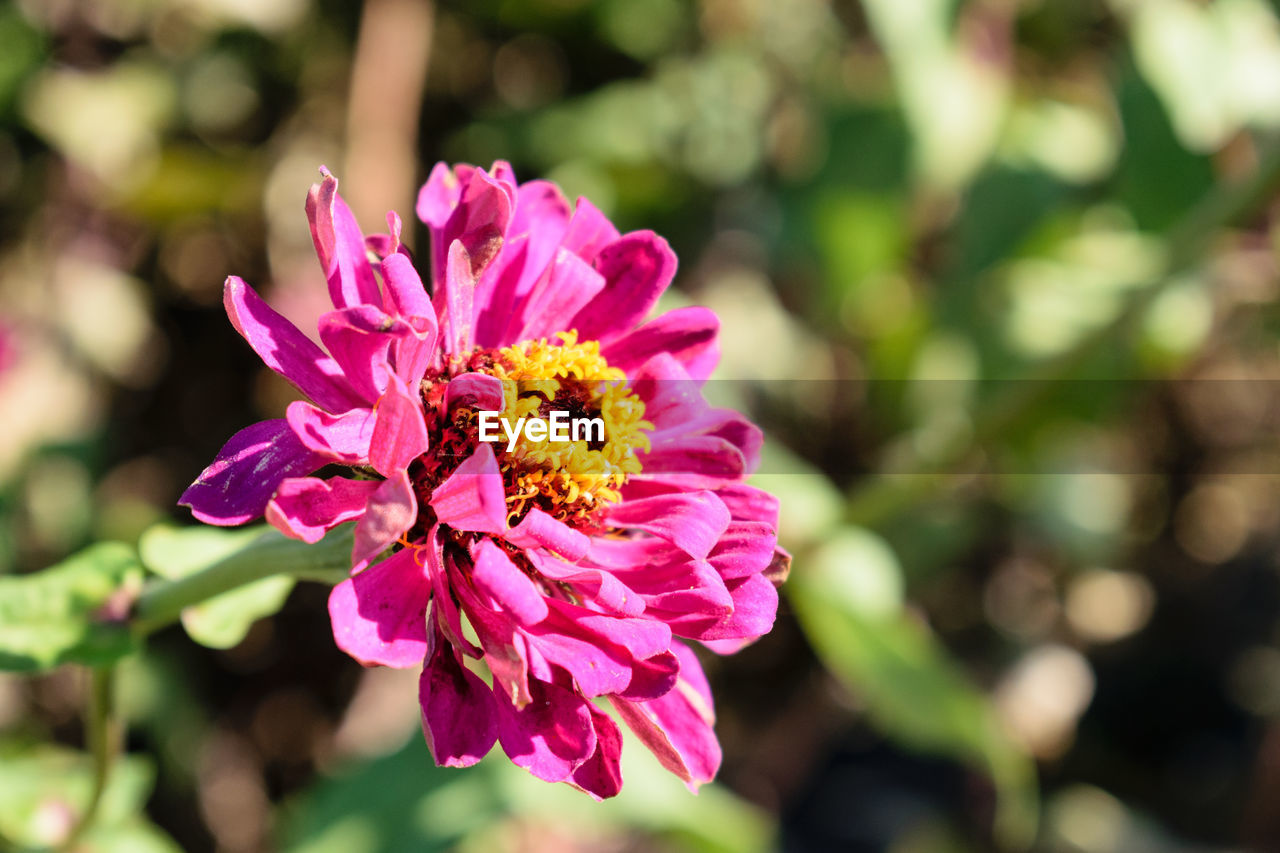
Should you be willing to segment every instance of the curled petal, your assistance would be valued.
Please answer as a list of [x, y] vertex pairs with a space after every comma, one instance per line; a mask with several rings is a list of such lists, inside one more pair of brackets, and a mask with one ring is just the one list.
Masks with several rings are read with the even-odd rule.
[[379, 305], [382, 301], [373, 271], [365, 252], [365, 239], [350, 209], [338, 194], [338, 180], [322, 168], [324, 176], [322, 183], [311, 187], [306, 206], [315, 248], [328, 282], [332, 303], [338, 308], [359, 305]]
[[417, 517], [417, 500], [407, 474], [401, 471], [380, 484], [370, 497], [365, 513], [357, 524], [354, 533], [353, 564], [358, 567], [365, 565], [393, 544], [413, 525]]
[[472, 270], [472, 261], [461, 240], [455, 240], [449, 247], [443, 288], [437, 296], [436, 310], [441, 318], [443, 330], [443, 345], [446, 354], [464, 354], [471, 350], [474, 337], [474, 312], [476, 277]]
[[337, 477], [326, 480], [307, 477], [286, 479], [280, 485], [265, 511], [267, 521], [287, 536], [310, 543], [318, 542], [328, 530], [339, 524], [356, 519], [363, 515], [367, 502], [380, 484], [374, 481], [353, 480]]
[[718, 363], [720, 355], [718, 341], [719, 321], [710, 309], [695, 306], [677, 309], [663, 314], [606, 344], [601, 351], [610, 364], [630, 374], [657, 354], [668, 354], [680, 363], [691, 378], [700, 382], [708, 378]]
[[572, 779], [573, 784], [598, 800], [611, 798], [620, 792], [622, 784], [620, 761], [622, 746], [622, 735], [617, 725], [608, 714], [591, 705], [590, 710], [597, 743], [595, 753], [574, 772]]
[[677, 263], [675, 255], [665, 240], [651, 231], [629, 233], [602, 249], [593, 266], [604, 277], [605, 287], [566, 325], [576, 329], [583, 338], [608, 342], [630, 330], [648, 315], [675, 275]]
[[501, 380], [492, 375], [477, 373], [463, 373], [452, 378], [446, 388], [445, 399], [446, 411], [452, 411], [455, 407], [460, 405], [479, 410], [494, 411], [502, 411], [504, 403], [504, 388]]
[[329, 610], [336, 644], [343, 650], [365, 666], [380, 665], [398, 668], [420, 666], [427, 654], [426, 613], [432, 587], [410, 549], [405, 549], [334, 586], [329, 599]]
[[483, 442], [470, 457], [433, 491], [430, 503], [440, 521], [458, 530], [484, 533], [501, 534], [506, 530], [506, 507], [504, 485], [492, 448]]
[[490, 596], [503, 610], [511, 615], [521, 624], [528, 625], [542, 621], [549, 614], [546, 599], [529, 577], [512, 563], [499, 547], [487, 540], [481, 540], [473, 550], [474, 560], [472, 579], [476, 587]]
[[339, 415], [333, 415], [302, 401], [293, 401], [286, 410], [286, 418], [294, 434], [307, 448], [333, 462], [355, 465], [363, 464], [367, 460], [375, 423], [372, 410], [365, 408], [356, 408]]
[[505, 537], [509, 542], [523, 548], [545, 548], [570, 561], [576, 561], [585, 556], [590, 546], [590, 539], [584, 534], [555, 519], [541, 510], [533, 507], [517, 525], [506, 532]]
[[376, 417], [368, 453], [369, 461], [380, 474], [389, 477], [406, 469], [409, 464], [428, 449], [428, 434], [420, 398], [413, 396], [400, 378], [394, 375], [389, 378], [387, 388], [377, 404], [375, 411]]
[[195, 518], [207, 523], [226, 526], [242, 524], [262, 515], [275, 490], [284, 479], [308, 474], [323, 465], [326, 459], [303, 445], [294, 434], [286, 420], [278, 419], [256, 423], [237, 432], [222, 448], [216, 458], [183, 493], [179, 504], [190, 507]]

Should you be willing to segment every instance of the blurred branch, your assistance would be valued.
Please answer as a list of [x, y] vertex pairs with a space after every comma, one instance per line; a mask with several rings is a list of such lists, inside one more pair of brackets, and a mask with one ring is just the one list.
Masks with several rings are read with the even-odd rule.
[[418, 122], [429, 59], [434, 20], [434, 4], [429, 0], [365, 0], [352, 72], [348, 113], [347, 152], [344, 174], [344, 193], [358, 220], [370, 227], [382, 221], [388, 210], [404, 210], [412, 208], [412, 190], [416, 175]]
[[929, 456], [914, 458], [901, 470], [864, 483], [851, 492], [846, 508], [846, 519], [864, 528], [880, 526], [920, 503], [941, 497], [941, 493], [965, 477], [975, 461], [976, 451], [1017, 424], [1104, 346], [1129, 333], [1173, 279], [1199, 262], [1226, 228], [1247, 220], [1280, 189], [1280, 138], [1268, 137], [1256, 172], [1249, 178], [1218, 186], [1165, 234], [1166, 256], [1160, 276], [1131, 291], [1125, 305], [1116, 317], [1087, 336], [1068, 352], [1043, 364], [1020, 381], [1007, 383], [1009, 390], [979, 414], [972, 434]]
[[246, 547], [202, 570], [178, 579], [152, 581], [141, 593], [134, 607], [134, 630], [141, 634], [150, 633], [178, 620], [183, 610], [245, 585], [271, 576], [286, 575], [304, 579], [335, 583], [348, 576], [351, 566], [351, 553], [354, 525], [346, 525], [333, 531], [319, 543], [309, 544], [287, 538], [275, 531], [265, 534]]
[[114, 712], [114, 666], [91, 668], [91, 684], [85, 722], [86, 732], [86, 743], [92, 755], [94, 772], [90, 799], [63, 843], [58, 847], [61, 852], [75, 849], [80, 839], [92, 825], [97, 813], [110, 776], [111, 768], [121, 743], [121, 729]]

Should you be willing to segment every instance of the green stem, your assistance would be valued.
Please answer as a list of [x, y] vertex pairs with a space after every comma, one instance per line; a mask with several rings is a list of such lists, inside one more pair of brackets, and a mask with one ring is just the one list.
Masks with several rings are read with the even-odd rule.
[[178, 579], [153, 581], [143, 590], [134, 606], [134, 629], [142, 636], [177, 621], [184, 609], [201, 603], [213, 597], [270, 576], [290, 575], [301, 579], [335, 583], [348, 576], [351, 567], [352, 525], [347, 525], [333, 531], [320, 542], [312, 545], [293, 540], [273, 531], [266, 533], [247, 547], [201, 571]]
[[1218, 186], [1164, 235], [1167, 252], [1160, 276], [1130, 291], [1121, 312], [1111, 321], [1083, 338], [1071, 350], [1033, 370], [1026, 378], [1009, 384], [1009, 388], [980, 414], [970, 437], [951, 444], [928, 457], [910, 460], [904, 470], [882, 476], [860, 485], [850, 494], [845, 517], [853, 524], [870, 527], [880, 526], [943, 491], [964, 476], [964, 470], [976, 460], [977, 450], [1019, 423], [1083, 363], [1109, 343], [1127, 333], [1143, 317], [1172, 279], [1197, 264], [1218, 238], [1222, 229], [1247, 219], [1280, 189], [1280, 140], [1271, 139], [1261, 155], [1257, 171], [1246, 180]]
[[92, 756], [94, 771], [90, 798], [66, 839], [59, 847], [60, 851], [71, 851], [94, 822], [110, 776], [111, 769], [121, 744], [121, 729], [114, 713], [114, 666], [92, 668], [90, 690], [85, 722], [86, 744]]

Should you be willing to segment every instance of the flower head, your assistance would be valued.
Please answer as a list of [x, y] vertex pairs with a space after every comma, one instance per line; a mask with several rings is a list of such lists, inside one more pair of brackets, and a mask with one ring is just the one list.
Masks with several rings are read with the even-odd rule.
[[[518, 183], [506, 163], [490, 169], [438, 164], [418, 197], [417, 214], [431, 231], [431, 277], [428, 289], [400, 240], [401, 220], [388, 215], [389, 234], [364, 237], [329, 173], [310, 192], [306, 209], [334, 308], [318, 320], [322, 349], [272, 310], [238, 277], [227, 280], [224, 300], [232, 323], [266, 363], [310, 399], [290, 404], [285, 418], [253, 424], [236, 434], [181, 498], [199, 519], [216, 524], [240, 524], [262, 515], [284, 534], [313, 543], [338, 524], [354, 521], [353, 575], [333, 589], [329, 606], [336, 643], [365, 666], [422, 667], [420, 694], [425, 736], [438, 764], [473, 765], [498, 742], [513, 761], [543, 780], [569, 782], [602, 799], [620, 790], [621, 730], [592, 699], [605, 696], [617, 716], [691, 789], [715, 776], [720, 760], [710, 690], [688, 639], [725, 654], [770, 630], [788, 557], [776, 548], [777, 500], [742, 481], [756, 465], [762, 434], [740, 414], [707, 405], [700, 389], [718, 359], [716, 317], [705, 308], [684, 308], [646, 319], [675, 274], [676, 259], [665, 241], [651, 232], [620, 233], [583, 198], [572, 209], [553, 183]], [[556, 442], [518, 425], [558, 415], [599, 426]], [[505, 425], [498, 441], [485, 431], [489, 417]], [[323, 478], [309, 475], [336, 464], [349, 473]]]

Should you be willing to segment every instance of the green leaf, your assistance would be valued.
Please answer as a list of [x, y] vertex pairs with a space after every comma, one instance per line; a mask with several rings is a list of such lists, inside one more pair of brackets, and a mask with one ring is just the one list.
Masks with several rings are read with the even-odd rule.
[[104, 666], [132, 652], [137, 647], [124, 623], [109, 621], [102, 611], [116, 599], [122, 609], [142, 582], [142, 572], [133, 549], [121, 543], [105, 543], [93, 546], [46, 570], [26, 575], [0, 578], [0, 669], [22, 671], [46, 669], [70, 662]]
[[[840, 536], [797, 563], [805, 569], [793, 572], [785, 589], [794, 612], [809, 641], [825, 666], [864, 702], [875, 726], [911, 749], [951, 756], [990, 775], [998, 796], [997, 832], [1009, 846], [1022, 846], [1034, 836], [1037, 814], [1034, 770], [1028, 758], [1006, 738], [985, 695], [971, 684], [924, 625], [892, 605], [897, 569], [892, 553], [870, 534], [855, 530]], [[868, 590], [880, 590], [869, 603], [861, 603]]]
[[[181, 620], [189, 636], [198, 643], [213, 648], [230, 648], [242, 641], [255, 621], [279, 611], [295, 583], [295, 578], [285, 575], [276, 575], [249, 583], [183, 610]], [[144, 565], [167, 580], [176, 580], [204, 570], [275, 533], [265, 526], [233, 530], [205, 527], [181, 528], [162, 524], [147, 531], [140, 541], [140, 552]]]
[[[0, 744], [0, 838], [15, 845], [35, 848], [52, 846], [62, 841], [92, 797], [93, 765], [90, 756], [57, 746]], [[139, 817], [153, 786], [154, 773], [148, 760], [130, 756], [114, 763], [92, 826], [75, 849], [93, 853], [125, 850], [161, 853], [178, 849], [167, 837]]]

